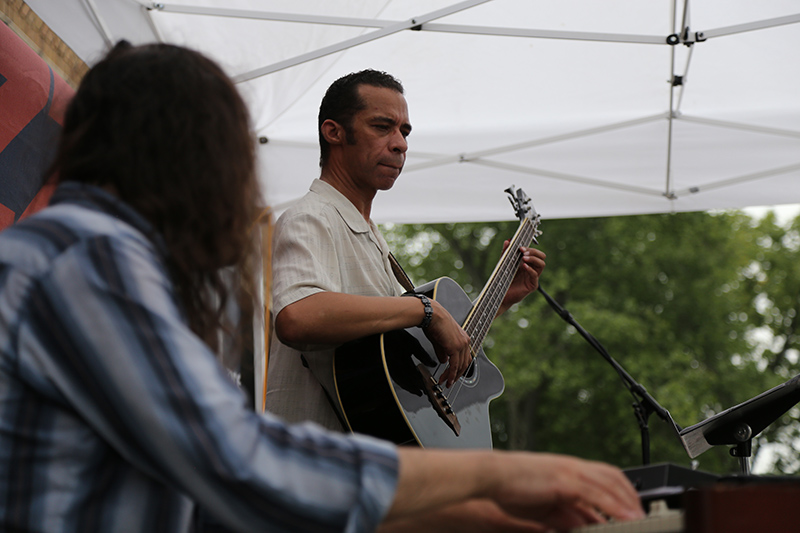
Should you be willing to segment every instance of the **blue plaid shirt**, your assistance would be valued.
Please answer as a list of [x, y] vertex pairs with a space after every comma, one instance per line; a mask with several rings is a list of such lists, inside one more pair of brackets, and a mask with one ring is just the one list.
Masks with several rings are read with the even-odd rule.
[[0, 530], [55, 532], [181, 532], [190, 530], [195, 502], [233, 531], [370, 531], [381, 521], [395, 493], [398, 460], [394, 446], [374, 439], [326, 433], [311, 424], [288, 426], [274, 417], [248, 411], [245, 398], [200, 339], [190, 331], [178, 306], [164, 262], [166, 250], [151, 226], [131, 208], [97, 187], [68, 183], [59, 186], [50, 207], [0, 233]]

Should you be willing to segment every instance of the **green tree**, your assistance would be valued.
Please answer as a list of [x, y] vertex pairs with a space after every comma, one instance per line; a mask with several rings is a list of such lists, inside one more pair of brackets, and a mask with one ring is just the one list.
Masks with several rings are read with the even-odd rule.
[[[759, 348], [748, 356], [767, 374], [774, 374], [785, 380], [799, 373], [800, 341], [798, 315], [800, 308], [800, 216], [787, 228], [777, 225], [774, 215], [767, 215], [757, 226], [757, 243], [759, 250], [756, 260], [747, 272], [748, 291], [753, 294], [752, 335], [760, 340]], [[775, 453], [774, 469], [779, 472], [794, 473], [800, 471], [800, 463], [796, 457], [797, 444], [800, 440], [800, 428], [796, 422], [800, 414], [800, 409], [795, 407], [781, 419], [781, 423], [769, 427], [763, 434], [764, 439], [774, 444], [773, 449]]]
[[[738, 212], [719, 214], [697, 213], [544, 221], [540, 247], [548, 254], [548, 264], [541, 286], [568, 310], [608, 351], [683, 426], [692, 425], [784, 381], [795, 371], [797, 338], [792, 334], [799, 290], [792, 301], [785, 300], [784, 285], [776, 275], [799, 277], [789, 269], [800, 264], [787, 253], [797, 253], [797, 237], [783, 235], [780, 228], [767, 222], [755, 227], [748, 216]], [[631, 404], [632, 397], [610, 365], [546, 304], [536, 293], [495, 321], [483, 348], [505, 375], [506, 391], [491, 407], [496, 447], [560, 452], [609, 461], [624, 467], [642, 464], [641, 436]], [[501, 255], [503, 241], [513, 236], [517, 223], [392, 226], [385, 228], [388, 242], [417, 283], [443, 276], [453, 277], [473, 297], [477, 296]], [[652, 415], [650, 425], [652, 462], [690, 463], [688, 457], [668, 425]], [[703, 470], [725, 473], [738, 469], [727, 449], [714, 449], [698, 458]], [[791, 412], [765, 436], [788, 443], [797, 435], [791, 427], [795, 417]], [[765, 327], [775, 337], [774, 350], [763, 349]]]

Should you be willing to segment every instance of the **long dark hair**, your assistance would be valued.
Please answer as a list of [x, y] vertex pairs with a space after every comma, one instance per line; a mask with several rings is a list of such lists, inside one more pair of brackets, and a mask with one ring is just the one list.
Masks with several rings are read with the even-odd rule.
[[219, 327], [224, 325], [223, 310], [232, 288], [223, 281], [220, 270], [232, 266], [250, 285], [250, 273], [246, 266], [251, 254], [250, 227], [255, 221], [260, 198], [255, 173], [254, 145], [247, 108], [233, 84], [218, 65], [199, 53], [177, 46], [157, 44], [134, 47], [123, 41], [87, 73], [67, 110], [60, 145], [53, 168], [61, 181], [77, 181], [106, 187], [139, 212], [163, 235], [170, 253], [168, 263], [177, 294], [187, 314], [190, 327], [214, 348]]

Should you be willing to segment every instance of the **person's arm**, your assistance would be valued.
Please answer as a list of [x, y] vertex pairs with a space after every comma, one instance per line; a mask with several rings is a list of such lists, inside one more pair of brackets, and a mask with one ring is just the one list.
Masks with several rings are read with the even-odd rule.
[[495, 502], [485, 499], [476, 499], [462, 503], [447, 506], [437, 510], [399, 519], [392, 519], [383, 522], [378, 530], [379, 533], [418, 533], [422, 531], [457, 531], [461, 533], [543, 533], [549, 530], [539, 522], [518, 518], [510, 515], [501, 509]]
[[384, 521], [385, 531], [393, 531], [393, 525], [413, 524], [415, 520], [428, 513], [450, 516], [455, 522], [486, 521], [486, 516], [478, 516], [482, 512], [494, 513], [493, 519], [519, 531], [535, 531], [537, 526], [562, 530], [605, 520], [606, 516], [621, 520], [642, 518], [643, 514], [636, 491], [620, 470], [607, 464], [583, 460], [567, 456], [521, 452], [432, 450], [400, 448], [400, 475], [394, 501]]
[[[350, 294], [359, 291], [358, 287], [347, 287], [343, 270], [359, 268], [360, 257], [348, 246], [339, 229], [349, 235], [350, 229], [340, 218], [338, 212], [332, 215], [326, 211], [312, 213], [300, 210], [286, 213], [277, 222], [274, 238], [273, 269], [273, 308], [275, 312], [275, 331], [280, 341], [299, 350], [317, 349], [321, 346], [331, 347], [366, 336], [420, 325], [425, 315], [423, 303], [417, 298]], [[432, 300], [433, 314], [431, 323], [424, 331], [433, 344], [438, 361], [450, 364], [440, 379], [450, 384], [467, 369], [472, 360], [468, 336], [445, 308]], [[381, 265], [381, 275], [371, 275], [373, 284], [381, 284], [387, 282]], [[374, 243], [370, 242], [368, 249], [372, 249]]]
[[[287, 345], [308, 344], [339, 344], [366, 336], [420, 325], [425, 315], [424, 307], [419, 299], [410, 297], [382, 297], [360, 296], [334, 292], [318, 292], [284, 307], [275, 318], [275, 328], [278, 338]], [[434, 300], [430, 300], [433, 310], [432, 322], [423, 332], [431, 340], [440, 363], [449, 362], [448, 368], [439, 379], [450, 387], [456, 378], [465, 372], [472, 359], [467, 334], [444, 307]]]
[[[309, 344], [338, 344], [370, 335], [419, 325], [424, 317], [424, 307], [418, 299], [406, 297], [391, 297], [361, 296], [335, 292], [324, 291], [313, 294], [283, 308], [276, 317], [275, 322], [276, 333], [281, 341], [288, 345]], [[433, 303], [434, 309], [433, 319], [437, 325], [448, 315], [439, 304]]]
[[[103, 451], [93, 462], [77, 466], [89, 479], [106, 478], [104, 455], [116, 466], [115, 476], [141, 483], [136, 490], [158, 493], [166, 486], [191, 498], [233, 531], [343, 531], [367, 531], [376, 527], [391, 501], [396, 486], [397, 460], [394, 445], [372, 439], [327, 433], [312, 425], [288, 426], [270, 415], [262, 416], [246, 408], [245, 398], [207, 347], [186, 325], [171, 291], [169, 277], [147, 246], [99, 239], [82, 252], [75, 250], [61, 259], [40, 285], [31, 314], [26, 318], [33, 326], [46, 328], [53, 340], [54, 354], [35, 358], [36, 364], [30, 373], [45, 372], [44, 378], [58, 393], [58, 401], [77, 414], [75, 418], [86, 424], [87, 445]], [[140, 500], [134, 497], [122, 502], [134, 513], [144, 510]]]

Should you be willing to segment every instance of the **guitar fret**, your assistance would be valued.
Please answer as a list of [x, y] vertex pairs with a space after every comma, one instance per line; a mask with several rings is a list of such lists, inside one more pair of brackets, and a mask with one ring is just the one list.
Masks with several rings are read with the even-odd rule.
[[522, 222], [520, 227], [495, 272], [486, 285], [474, 306], [473, 311], [464, 323], [464, 329], [470, 337], [470, 345], [473, 355], [476, 355], [507, 292], [522, 260], [522, 255], [516, 252], [524, 244], [530, 243], [535, 235], [536, 229], [530, 219], [526, 218]]

